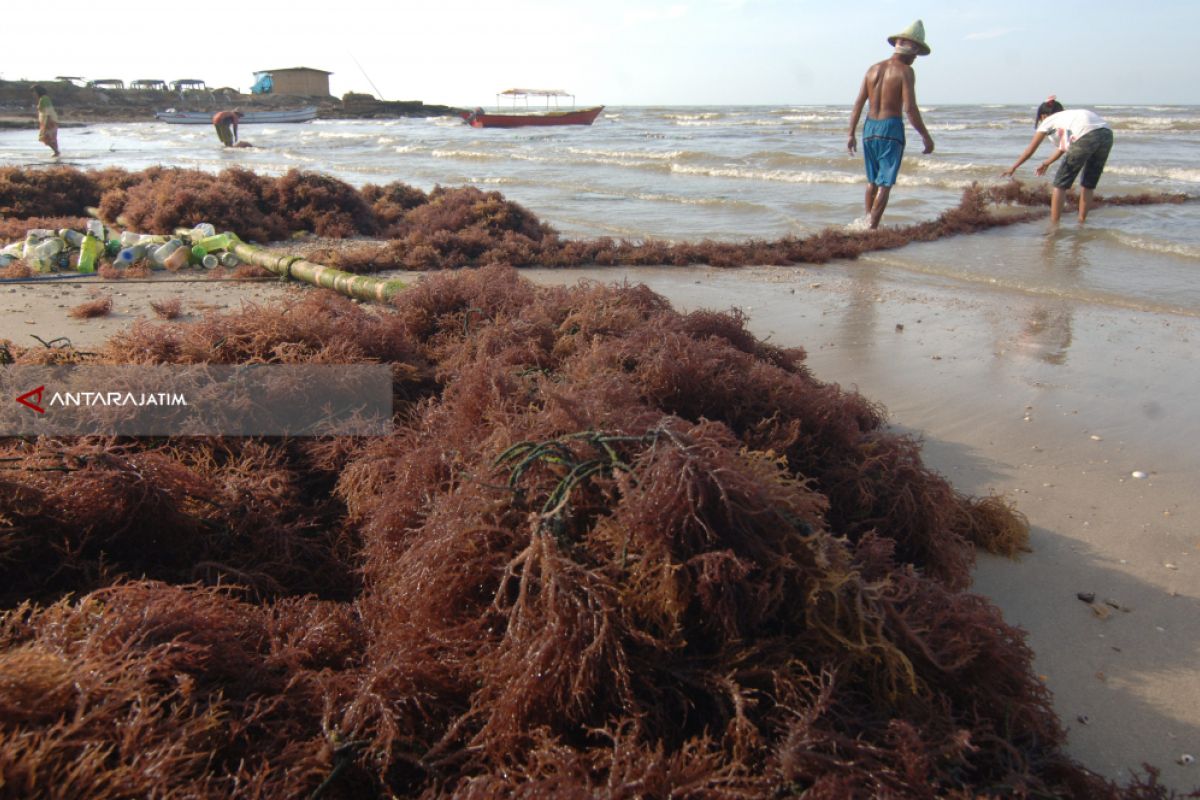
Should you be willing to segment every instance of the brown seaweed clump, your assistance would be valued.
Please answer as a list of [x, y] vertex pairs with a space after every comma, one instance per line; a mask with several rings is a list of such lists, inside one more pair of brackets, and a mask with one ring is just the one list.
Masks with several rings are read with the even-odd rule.
[[68, 315], [74, 318], [81, 319], [85, 319], [106, 316], [112, 311], [113, 300], [111, 296], [105, 296], [96, 298], [77, 305], [73, 307], [68, 311]]
[[208, 221], [220, 230], [233, 230], [246, 240], [268, 241], [286, 238], [290, 231], [287, 220], [272, 208], [274, 196], [272, 179], [262, 178], [247, 170], [232, 168], [215, 175], [195, 170], [156, 167], [145, 170], [137, 183], [105, 192], [99, 203], [100, 214], [104, 219], [115, 222], [119, 219], [122, 227], [141, 232], [167, 234], [179, 227], [190, 227]]
[[173, 297], [150, 302], [150, 306], [154, 312], [159, 318], [168, 320], [180, 317], [182, 313], [182, 300], [178, 297]]
[[[205, 317], [193, 324], [141, 323], [112, 339], [92, 363], [389, 363], [394, 372], [395, 432], [375, 439], [6, 440], [0, 444], [0, 642], [0, 778], [16, 797], [59, 786], [64, 796], [355, 797], [371, 796], [912, 797], [1017, 796], [1167, 798], [1153, 773], [1123, 789], [1102, 780], [1065, 756], [1063, 731], [1022, 637], [986, 599], [966, 592], [974, 541], [1014, 541], [1025, 523], [1002, 502], [963, 497], [922, 465], [915, 440], [887, 431], [881, 408], [808, 373], [802, 351], [777, 348], [753, 338], [737, 314], [679, 314], [646, 287], [535, 288], [510, 269], [492, 268], [428, 277], [381, 314], [328, 294]], [[10, 349], [17, 363], [43, 363], [50, 351]]]

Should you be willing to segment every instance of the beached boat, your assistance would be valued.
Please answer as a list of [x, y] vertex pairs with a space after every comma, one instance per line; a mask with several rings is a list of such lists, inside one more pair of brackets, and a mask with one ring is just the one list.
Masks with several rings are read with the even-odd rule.
[[[501, 97], [507, 97], [511, 101], [509, 107], [490, 112], [480, 108], [461, 114], [466, 123], [478, 128], [493, 127], [504, 128], [536, 126], [591, 125], [604, 109], [604, 105], [577, 109], [562, 109], [558, 107], [558, 98], [570, 97], [574, 106], [574, 96], [560, 90], [524, 89], [509, 89], [497, 94], [497, 107], [501, 105]], [[530, 108], [529, 97], [539, 97], [545, 100], [545, 108]], [[519, 107], [518, 102], [524, 100], [524, 107]]]
[[[293, 123], [306, 122], [316, 118], [318, 110], [315, 106], [291, 110], [243, 112], [238, 125], [276, 123]], [[211, 124], [214, 112], [197, 112], [169, 110], [156, 111], [155, 116], [158, 120], [175, 124]]]

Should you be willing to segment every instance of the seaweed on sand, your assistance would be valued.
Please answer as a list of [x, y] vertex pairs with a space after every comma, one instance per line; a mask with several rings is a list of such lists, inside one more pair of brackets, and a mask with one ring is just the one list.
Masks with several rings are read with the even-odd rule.
[[178, 227], [191, 227], [201, 222], [209, 222], [219, 229], [236, 231], [243, 239], [263, 241], [285, 238], [290, 231], [287, 220], [271, 208], [274, 183], [246, 170], [230, 169], [216, 175], [194, 170], [151, 168], [143, 172], [137, 183], [105, 192], [99, 203], [100, 216], [111, 221], [123, 220], [122, 226], [144, 233], [169, 233]]
[[68, 312], [69, 316], [80, 319], [94, 318], [108, 315], [112, 311], [113, 300], [111, 296], [105, 296], [96, 298], [77, 305], [71, 308]]
[[377, 223], [371, 208], [359, 192], [345, 182], [317, 173], [291, 170], [276, 180], [273, 187], [278, 211], [287, 221], [290, 230], [312, 231], [321, 237], [343, 238], [364, 234], [375, 234]]
[[395, 434], [370, 440], [267, 441], [218, 439], [7, 443], [0, 457], [0, 564], [22, 580], [5, 595], [0, 640], [0, 770], [8, 787], [59, 786], [74, 794], [288, 797], [571, 795], [743, 797], [948, 796], [1167, 797], [1162, 787], [1109, 785], [1064, 755], [1062, 730], [1022, 637], [986, 599], [964, 592], [971, 536], [1023, 527], [1003, 504], [980, 511], [922, 466], [916, 443], [885, 430], [881, 408], [809, 375], [802, 354], [757, 342], [738, 315], [680, 315], [645, 287], [536, 289], [508, 268], [431, 276], [379, 315], [326, 295], [205, 318], [192, 325], [145, 323], [115, 338], [95, 360], [106, 363], [387, 361], [395, 367]]
[[179, 317], [182, 313], [182, 300], [178, 297], [172, 297], [150, 302], [151, 308], [158, 317], [164, 319], [174, 319]]
[[0, 167], [0, 217], [6, 218], [59, 217], [81, 216], [86, 214], [85, 207], [98, 205], [101, 190], [89, 173], [67, 167], [57, 167], [46, 169], [28, 169], [17, 167]]

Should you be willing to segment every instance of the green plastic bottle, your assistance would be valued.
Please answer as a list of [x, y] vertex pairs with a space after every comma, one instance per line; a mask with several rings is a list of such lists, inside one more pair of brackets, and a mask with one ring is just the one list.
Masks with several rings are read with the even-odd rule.
[[95, 272], [96, 262], [100, 255], [103, 251], [104, 247], [100, 241], [89, 233], [83, 237], [80, 247], [80, 251], [77, 270], [81, 273], [91, 273]]
[[227, 250], [239, 239], [230, 231], [201, 239], [198, 244], [210, 253], [215, 250]]

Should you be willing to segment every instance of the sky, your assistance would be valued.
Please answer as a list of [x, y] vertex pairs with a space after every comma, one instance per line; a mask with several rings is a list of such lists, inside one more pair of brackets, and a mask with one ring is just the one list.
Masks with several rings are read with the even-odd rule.
[[213, 88], [228, 86], [248, 92], [255, 71], [303, 66], [331, 71], [331, 93], [364, 92], [386, 99], [461, 106], [494, 105], [496, 92], [513, 86], [567, 89], [580, 105], [769, 105], [852, 104], [867, 66], [891, 54], [886, 38], [922, 18], [932, 55], [917, 60], [917, 96], [921, 105], [972, 103], [1036, 104], [1053, 92], [1067, 105], [1200, 104], [1193, 57], [1200, 28], [1200, 0], [1149, 0], [1140, 4], [1107, 0], [979, 0], [907, 2], [892, 0], [511, 0], [329, 1], [164, 3], [159, 0], [115, 0], [105, 3], [58, 0], [51, 9], [31, 0], [6, 3], [5, 28], [22, 33], [7, 38], [0, 54], [0, 80], [47, 80], [59, 75], [107, 78], [203, 79]]

